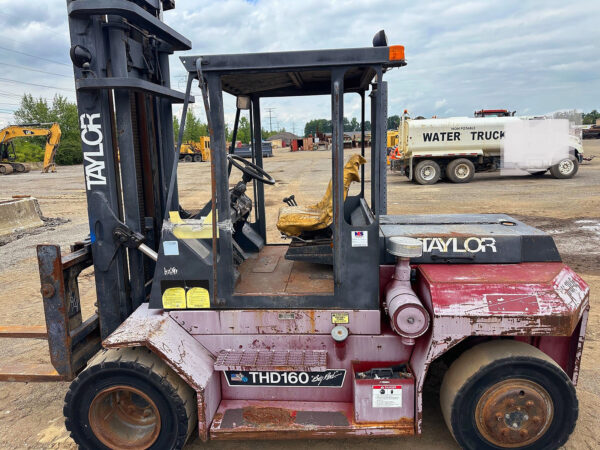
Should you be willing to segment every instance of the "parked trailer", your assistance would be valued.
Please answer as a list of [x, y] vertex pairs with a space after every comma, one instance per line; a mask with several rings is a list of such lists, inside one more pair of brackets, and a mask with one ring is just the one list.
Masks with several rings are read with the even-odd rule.
[[[443, 379], [440, 395], [441, 411], [455, 439], [464, 448], [556, 448], [566, 442], [578, 418], [577, 381], [589, 307], [589, 286], [561, 260], [552, 237], [506, 215], [434, 215], [396, 216], [387, 214], [385, 161], [387, 90], [384, 73], [405, 65], [403, 46], [388, 46], [384, 32], [376, 33], [372, 47], [275, 53], [182, 56], [188, 79], [185, 95], [169, 88], [168, 52], [189, 49], [189, 41], [162, 23], [160, 3], [117, 0], [70, 1], [68, 6], [91, 236], [63, 255], [57, 245], [38, 245], [38, 258], [47, 327], [1, 327], [0, 336], [48, 338], [52, 367], [28, 364], [0, 368], [0, 381], [72, 380], [64, 403], [65, 425], [80, 448], [181, 448], [195, 429], [201, 440], [228, 440], [400, 436], [420, 435], [423, 431], [423, 393], [430, 373]], [[290, 243], [267, 244], [266, 191], [277, 181], [264, 169], [261, 148], [261, 98], [327, 95], [332, 105], [332, 179], [321, 201], [313, 206], [283, 205], [276, 225]], [[211, 191], [211, 200], [198, 212], [187, 211], [179, 202], [176, 155], [173, 151], [171, 103], [184, 102], [178, 142], [180, 146], [192, 84], [199, 83], [212, 138], [211, 178], [198, 177]], [[232, 143], [235, 139], [241, 109], [252, 108], [255, 163], [227, 151], [224, 94], [238, 97]], [[343, 135], [344, 97], [358, 95], [372, 125], [373, 145], [365, 149], [365, 141], [346, 162]], [[83, 321], [77, 282], [78, 274], [92, 264], [94, 271], [98, 313]], [[160, 70], [128, 70], [131, 64], [145, 67], [146, 55], [155, 55]], [[349, 191], [352, 182], [363, 188]]]
[[[392, 171], [405, 175], [419, 184], [434, 184], [444, 177], [453, 183], [465, 183], [470, 182], [476, 172], [493, 171], [505, 167], [502, 156], [506, 128], [511, 123], [527, 120], [523, 118], [507, 116], [508, 117], [479, 117], [475, 118], [459, 117], [454, 118], [413, 120], [403, 117], [399, 129], [399, 143], [390, 156], [390, 166]], [[532, 166], [521, 167], [533, 175], [543, 175], [548, 169], [555, 178], [572, 178], [577, 172], [579, 163], [583, 161], [583, 149], [580, 138], [569, 135], [569, 154], [543, 166], [537, 161]]]

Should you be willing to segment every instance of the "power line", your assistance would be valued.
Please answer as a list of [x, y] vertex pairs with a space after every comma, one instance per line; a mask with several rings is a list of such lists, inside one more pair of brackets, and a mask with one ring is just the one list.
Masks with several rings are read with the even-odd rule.
[[[17, 94], [0, 90], [0, 96], [4, 96], [13, 97], [17, 98], [22, 99], [25, 94]], [[32, 96], [33, 99], [36, 100], [40, 99], [48, 101], [52, 101], [53, 100], [48, 98], [42, 97], [36, 97]]]
[[73, 76], [74, 75], [57, 74], [59, 73], [48, 72], [44, 70], [38, 69], [31, 67], [13, 64], [2, 62], [1, 64], [4, 66], [9, 66], [27, 70], [38, 72], [42, 73], [46, 75], [51, 75], [68, 78], [72, 78]]
[[0, 81], [12, 83], [17, 84], [24, 84], [33, 86], [42, 87], [70, 92], [74, 92], [74, 89], [61, 88], [53, 86], [46, 85], [27, 82], [9, 79], [0, 77]]
[[22, 95], [8, 92], [4, 91], [0, 91], [0, 94], [6, 96], [20, 98], [22, 97]]
[[272, 108], [272, 107], [270, 108], [266, 108], [267, 112], [268, 110], [269, 116], [270, 130], [272, 133], [272, 111], [273, 111], [277, 108]]
[[11, 52], [20, 54], [49, 62], [60, 65], [65, 65], [63, 66], [71, 67], [71, 65], [69, 64], [63, 63], [32, 54], [0, 46], [0, 49]]

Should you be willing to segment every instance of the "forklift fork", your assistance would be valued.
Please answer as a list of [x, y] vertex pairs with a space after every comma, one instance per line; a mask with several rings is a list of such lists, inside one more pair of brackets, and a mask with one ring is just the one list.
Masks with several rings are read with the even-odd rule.
[[93, 314], [89, 319], [82, 321], [78, 282], [77, 278], [82, 271], [92, 265], [92, 256], [89, 242], [82, 242], [71, 245], [71, 252], [62, 257], [59, 245], [37, 245], [37, 252], [46, 326], [0, 326], [0, 338], [15, 338], [46, 339], [48, 343], [51, 363], [20, 363], [0, 364], [0, 381], [45, 381], [72, 380], [88, 361], [101, 347], [98, 314]]

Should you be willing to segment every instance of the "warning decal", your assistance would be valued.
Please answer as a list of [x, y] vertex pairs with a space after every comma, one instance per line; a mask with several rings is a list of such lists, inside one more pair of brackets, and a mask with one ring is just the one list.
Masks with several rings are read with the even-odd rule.
[[402, 385], [376, 385], [372, 387], [372, 408], [381, 408], [402, 407]]
[[368, 247], [368, 231], [352, 231], [352, 236], [351, 243], [352, 247]]

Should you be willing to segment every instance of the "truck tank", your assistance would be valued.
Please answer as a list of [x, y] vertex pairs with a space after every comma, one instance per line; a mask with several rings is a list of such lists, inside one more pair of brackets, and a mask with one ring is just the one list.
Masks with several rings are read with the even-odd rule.
[[407, 120], [404, 130], [408, 130], [408, 141], [404, 143], [414, 152], [420, 151], [445, 149], [446, 150], [479, 150], [500, 152], [504, 135], [504, 128], [507, 123], [523, 120], [516, 117], [498, 117], [482, 118], [454, 117], [453, 118], [437, 119]]

